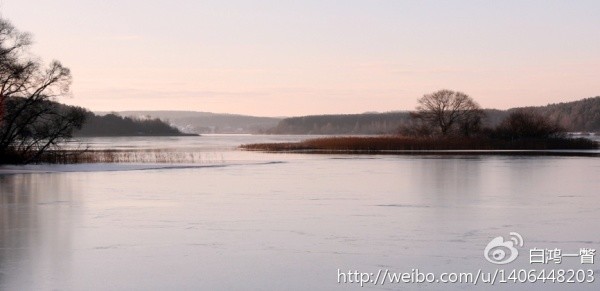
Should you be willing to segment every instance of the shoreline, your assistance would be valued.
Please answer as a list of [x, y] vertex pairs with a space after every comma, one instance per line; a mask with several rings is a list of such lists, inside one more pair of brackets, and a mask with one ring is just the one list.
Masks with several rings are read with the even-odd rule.
[[261, 143], [240, 145], [240, 150], [259, 151], [274, 153], [344, 154], [384, 154], [407, 155], [548, 155], [573, 156], [600, 156], [599, 142], [583, 138], [548, 138], [508, 140], [477, 137], [473, 138], [435, 137], [376, 136], [372, 137], [357, 137], [348, 136], [344, 137], [329, 137], [303, 140], [299, 142], [283, 143]]
[[312, 154], [356, 155], [394, 155], [417, 156], [503, 156], [554, 156], [577, 157], [600, 157], [600, 150], [342, 150], [306, 149], [271, 150], [247, 149], [241, 149], [247, 151], [271, 153]]

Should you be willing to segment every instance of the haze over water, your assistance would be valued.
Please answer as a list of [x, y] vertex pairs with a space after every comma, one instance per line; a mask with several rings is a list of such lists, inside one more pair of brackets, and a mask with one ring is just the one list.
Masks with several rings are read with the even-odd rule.
[[[35, 166], [21, 167], [2, 167], [0, 177], [0, 290], [308, 290], [363, 289], [490, 289], [487, 285], [438, 284], [366, 286], [338, 283], [338, 270], [369, 272], [385, 269], [395, 272], [409, 272], [415, 268], [428, 272], [463, 272], [497, 268], [483, 258], [483, 250], [492, 238], [518, 232], [523, 236], [525, 244], [520, 256], [506, 268], [542, 268], [529, 265], [528, 248], [558, 248], [573, 253], [584, 247], [597, 248], [600, 243], [598, 198], [600, 159], [586, 157], [460, 156], [392, 156], [277, 154], [239, 151], [235, 147], [244, 143], [301, 140], [302, 136], [215, 136], [169, 138], [101, 138], [88, 140], [94, 148], [113, 147], [124, 149], [163, 149], [199, 152], [203, 160], [193, 164], [108, 164]], [[588, 290], [596, 288], [596, 284], [526, 284], [530, 290]], [[577, 259], [565, 260], [559, 268], [582, 268]], [[503, 284], [496, 289], [520, 289], [518, 284]]]

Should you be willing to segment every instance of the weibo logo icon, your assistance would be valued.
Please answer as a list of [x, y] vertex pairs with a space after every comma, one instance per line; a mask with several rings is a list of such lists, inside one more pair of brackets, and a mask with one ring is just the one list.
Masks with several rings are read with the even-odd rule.
[[507, 264], [513, 262], [519, 255], [517, 247], [522, 247], [524, 242], [522, 236], [515, 232], [510, 232], [510, 240], [505, 241], [503, 237], [501, 236], [496, 237], [490, 241], [484, 250], [484, 255], [487, 261], [494, 264], [501, 265]]

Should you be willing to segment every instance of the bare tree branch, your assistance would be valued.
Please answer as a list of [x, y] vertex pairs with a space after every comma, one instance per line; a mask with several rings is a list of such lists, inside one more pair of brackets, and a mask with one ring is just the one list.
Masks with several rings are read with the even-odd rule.
[[433, 93], [424, 95], [418, 102], [417, 112], [412, 116], [420, 120], [425, 124], [437, 129], [441, 135], [446, 135], [452, 133], [458, 133], [468, 135], [477, 130], [483, 116], [483, 112], [477, 103], [465, 93], [448, 90], [440, 90]]
[[70, 138], [74, 129], [80, 127], [85, 119], [85, 115], [80, 109], [61, 106], [53, 100], [57, 98], [68, 94], [72, 79], [70, 70], [57, 61], [53, 61], [47, 66], [42, 65], [38, 59], [29, 54], [28, 50], [31, 44], [31, 38], [29, 34], [20, 32], [7, 21], [0, 18], [0, 163], [5, 163], [10, 156], [13, 162], [37, 162], [47, 150], [59, 147], [61, 142]]

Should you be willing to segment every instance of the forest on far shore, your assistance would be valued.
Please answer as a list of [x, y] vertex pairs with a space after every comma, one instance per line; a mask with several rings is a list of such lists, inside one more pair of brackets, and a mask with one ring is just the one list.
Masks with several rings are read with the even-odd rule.
[[[398, 132], [399, 128], [410, 126], [411, 120], [409, 111], [398, 112], [351, 114], [327, 115], [317, 115], [286, 118], [280, 121], [277, 126], [267, 132], [273, 134], [393, 134]], [[552, 104], [544, 106], [519, 108], [514, 108], [506, 110], [484, 109], [485, 117], [482, 121], [484, 126], [495, 127], [512, 112], [524, 109], [542, 115], [555, 122], [569, 132], [600, 132], [600, 96], [575, 101]]]
[[86, 117], [82, 127], [74, 132], [74, 137], [102, 137], [125, 136], [170, 136], [197, 135], [191, 134], [183, 133], [178, 129], [157, 118], [143, 118], [125, 117], [110, 113], [105, 115], [97, 115], [90, 111], [86, 111]]

